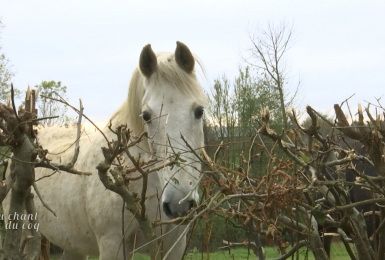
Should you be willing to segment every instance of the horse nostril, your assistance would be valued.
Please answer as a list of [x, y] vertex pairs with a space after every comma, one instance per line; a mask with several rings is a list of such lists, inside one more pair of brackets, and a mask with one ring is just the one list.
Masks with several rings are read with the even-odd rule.
[[187, 202], [189, 203], [188, 206], [189, 210], [198, 205], [196, 204], [195, 200], [191, 200]]
[[171, 216], [173, 215], [170, 207], [170, 203], [166, 202], [164, 202], [163, 205], [163, 210], [165, 214], [169, 217], [173, 217]]
[[167, 217], [171, 218], [171, 219], [179, 217], [184, 216], [193, 208], [196, 206], [197, 206], [197, 204], [195, 200], [187, 200], [180, 203], [176, 202], [177, 203], [169, 202], [164, 202], [162, 203], [163, 211]]

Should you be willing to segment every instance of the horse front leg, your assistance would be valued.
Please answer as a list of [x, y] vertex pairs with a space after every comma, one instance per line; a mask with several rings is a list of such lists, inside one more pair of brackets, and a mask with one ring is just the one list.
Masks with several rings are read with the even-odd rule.
[[116, 260], [123, 260], [123, 253], [122, 238], [119, 234], [108, 234], [104, 235], [99, 239], [98, 240], [99, 256], [99, 260], [109, 260], [107, 259]]
[[[185, 251], [186, 247], [186, 233], [188, 232], [184, 232], [187, 227], [185, 226], [181, 226], [173, 230], [174, 229], [172, 228], [176, 226], [171, 225], [173, 226], [168, 227], [168, 230], [172, 230], [169, 234], [164, 237], [163, 242], [163, 258], [167, 253], [168, 255], [167, 260], [181, 260]], [[181, 234], [184, 233], [183, 235]]]
[[64, 260], [87, 260], [87, 256], [85, 255], [80, 254], [76, 252], [65, 250], [64, 251], [61, 259]]
[[[99, 260], [124, 260], [124, 254], [127, 258], [127, 259], [131, 259], [132, 255], [130, 254], [132, 250], [132, 246], [131, 248], [127, 243], [128, 239], [127, 237], [125, 241], [127, 246], [123, 247], [123, 241], [122, 237], [121, 232], [120, 232], [116, 230], [116, 232], [110, 232], [107, 234], [103, 234], [98, 240], [99, 256]], [[124, 247], [126, 250], [125, 254], [123, 252]]]

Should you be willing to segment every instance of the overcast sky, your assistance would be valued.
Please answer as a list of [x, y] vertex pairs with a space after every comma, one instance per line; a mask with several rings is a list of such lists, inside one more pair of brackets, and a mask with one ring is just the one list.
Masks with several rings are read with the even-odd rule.
[[285, 23], [293, 27], [293, 36], [285, 63], [288, 71], [288, 91], [293, 92], [300, 81], [296, 105], [300, 109], [309, 104], [325, 113], [335, 104], [356, 93], [350, 105], [380, 97], [385, 97], [385, 1], [293, 1], [223, 1], [110, 1], [83, 0], [71, 1], [30, 1], [0, 0], [0, 18], [4, 25], [1, 33], [0, 46], [9, 60], [15, 74], [13, 82], [20, 89], [35, 85], [44, 80], [61, 80], [68, 88], [69, 97], [74, 103], [80, 96], [85, 104], [86, 113], [97, 120], [106, 119], [118, 108], [126, 96], [131, 73], [137, 64], [141, 48], [149, 42], [155, 51], [174, 51], [177, 39], [185, 43], [198, 55], [206, 70], [206, 78], [202, 83], [209, 92], [214, 79], [224, 74], [233, 79], [250, 46], [249, 34], [257, 34], [270, 23], [275, 24]]

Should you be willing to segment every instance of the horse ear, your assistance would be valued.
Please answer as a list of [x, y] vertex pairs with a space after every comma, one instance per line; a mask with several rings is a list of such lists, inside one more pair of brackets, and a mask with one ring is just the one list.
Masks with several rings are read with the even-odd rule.
[[151, 76], [156, 69], [157, 65], [157, 58], [155, 54], [152, 49], [150, 44], [147, 44], [142, 50], [140, 57], [139, 66], [142, 73], [148, 78]]
[[177, 63], [182, 69], [188, 73], [190, 73], [193, 71], [195, 62], [194, 58], [191, 52], [188, 47], [184, 44], [178, 41], [176, 42], [177, 46], [175, 52], [175, 59]]

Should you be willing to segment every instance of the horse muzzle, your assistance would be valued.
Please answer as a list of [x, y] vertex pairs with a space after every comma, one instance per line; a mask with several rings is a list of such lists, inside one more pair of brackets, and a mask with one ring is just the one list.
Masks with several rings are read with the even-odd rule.
[[163, 202], [162, 208], [163, 207], [164, 212], [168, 218], [173, 219], [178, 217], [182, 217], [187, 215], [190, 210], [197, 205], [196, 201], [192, 199], [188, 199], [190, 200], [186, 200], [177, 202], [171, 202], [173, 201], [167, 202]]

